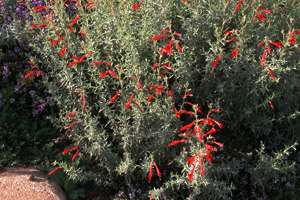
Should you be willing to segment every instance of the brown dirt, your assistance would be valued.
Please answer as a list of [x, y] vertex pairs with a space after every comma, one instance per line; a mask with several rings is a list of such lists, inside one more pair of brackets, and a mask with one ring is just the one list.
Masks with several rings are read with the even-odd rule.
[[0, 171], [0, 200], [67, 200], [61, 188], [52, 181], [46, 178], [46, 176], [41, 173], [36, 169], [32, 167], [25, 168], [23, 167], [3, 167]]

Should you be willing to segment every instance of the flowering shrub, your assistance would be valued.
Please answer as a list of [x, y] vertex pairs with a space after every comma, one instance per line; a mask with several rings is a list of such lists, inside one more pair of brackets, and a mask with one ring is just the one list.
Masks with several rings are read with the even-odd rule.
[[[119, 177], [124, 183], [133, 184], [150, 182], [142, 190], [141, 194], [149, 192], [149, 197], [157, 199], [219, 199], [242, 198], [255, 192], [255, 197], [268, 198], [275, 192], [266, 186], [285, 174], [296, 172], [292, 164], [283, 159], [296, 145], [299, 138], [298, 131], [299, 117], [299, 49], [297, 41], [300, 34], [298, 14], [300, 7], [293, 1], [263, 3], [256, 1], [174, 1], [166, 0], [134, 2], [112, 0], [103, 2], [69, 1], [52, 1], [40, 6], [33, 6], [26, 2], [18, 2], [30, 10], [34, 20], [26, 24], [26, 34], [23, 38], [29, 40], [32, 48], [45, 57], [31, 57], [30, 61], [38, 66], [23, 75], [30, 78], [39, 74], [41, 70], [49, 73], [46, 83], [52, 96], [52, 102], [59, 106], [59, 116], [57, 120], [62, 129], [66, 129], [77, 147], [76, 152], [65, 150], [66, 154], [72, 154], [72, 160], [58, 163], [56, 171], [62, 169], [73, 179], [98, 182], [106, 177]], [[242, 154], [253, 152], [253, 162], [245, 162]], [[242, 189], [240, 183], [243, 178], [248, 179]], [[82, 161], [85, 166], [77, 168]], [[218, 161], [221, 155], [224, 159]], [[50, 175], [56, 172], [51, 170]]]

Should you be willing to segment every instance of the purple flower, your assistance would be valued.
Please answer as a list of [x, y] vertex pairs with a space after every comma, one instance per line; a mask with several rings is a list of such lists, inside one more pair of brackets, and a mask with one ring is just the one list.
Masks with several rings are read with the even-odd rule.
[[294, 185], [288, 182], [285, 184], [287, 187], [294, 188], [295, 186]]
[[16, 100], [13, 98], [11, 100], [10, 98], [10, 103], [12, 103]]

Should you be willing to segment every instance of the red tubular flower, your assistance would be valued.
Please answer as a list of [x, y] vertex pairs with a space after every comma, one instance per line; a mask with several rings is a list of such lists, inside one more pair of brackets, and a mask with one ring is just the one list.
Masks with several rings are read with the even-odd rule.
[[156, 63], [152, 68], [153, 69], [155, 69], [158, 65], [160, 63]]
[[180, 33], [174, 32], [174, 36], [175, 35], [180, 37], [182, 35]]
[[161, 174], [158, 167], [156, 163], [154, 161], [154, 164], [156, 169], [157, 175], [158, 175], [160, 180], [161, 180]]
[[72, 23], [71, 26], [74, 26], [78, 19], [79, 19], [80, 15], [77, 15], [76, 18], [72, 19], [71, 22]]
[[223, 127], [223, 123], [219, 123], [219, 122], [213, 119], [211, 120], [218, 125], [221, 130]]
[[80, 60], [78, 61], [83, 62], [85, 57], [87, 56], [85, 55], [83, 55], [80, 59]]
[[73, 118], [73, 115], [77, 114], [79, 112], [72, 112], [74, 113], [69, 113], [65, 116]]
[[169, 145], [168, 143], [168, 146], [172, 146], [178, 144], [178, 143], [182, 143], [188, 141], [186, 139], [182, 139], [182, 140], [173, 141], [172, 139], [172, 141]]
[[103, 78], [109, 73], [107, 72], [103, 73], [100, 73], [100, 77]]
[[271, 55], [271, 49], [268, 43], [267, 48], [269, 55]]
[[229, 43], [236, 39], [238, 37], [233, 37], [232, 39], [228, 40], [227, 39], [227, 43]]
[[167, 62], [169, 63], [166, 63], [163, 67], [162, 65], [162, 69], [174, 70], [170, 67], [171, 63]]
[[167, 73], [165, 72], [164, 72], [160, 74], [160, 78], [161, 77], [165, 74]]
[[83, 110], [87, 109], [86, 108], [86, 101], [85, 97], [81, 96], [83, 97], [81, 97], [83, 101]]
[[263, 41], [261, 42], [256, 46], [258, 47], [265, 43], [265, 41]]
[[207, 118], [209, 118], [211, 113], [219, 112], [217, 113], [222, 112], [222, 111], [218, 109], [214, 109], [208, 112], [210, 113], [207, 114]]
[[74, 32], [71, 26], [68, 25], [69, 30], [70, 32]]
[[76, 5], [78, 8], [82, 8], [80, 4], [78, 3], [76, 3]]
[[117, 79], [119, 80], [119, 78], [111, 69], [106, 71], [108, 72], [108, 73], [113, 76]]
[[73, 62], [69, 62], [69, 65], [64, 68], [66, 68], [70, 67], [78, 63], [80, 63], [80, 61], [75, 61]]
[[208, 149], [206, 149], [206, 157], [207, 161], [211, 164], [209, 165], [212, 165], [211, 161], [212, 157]]
[[199, 124], [198, 129], [198, 138], [200, 142], [201, 145], [203, 142], [203, 138], [202, 131], [200, 127], [201, 124]]
[[201, 120], [200, 118], [200, 121], [205, 123], [211, 126], [213, 126], [213, 120], [211, 119], [206, 119], [202, 118]]
[[34, 71], [31, 72], [26, 75], [25, 74], [25, 78], [27, 78], [31, 76], [36, 72]]
[[261, 11], [265, 12], [269, 14], [272, 14], [273, 12], [268, 10], [262, 9], [258, 9]]
[[168, 93], [168, 95], [174, 98], [175, 98], [173, 93], [172, 92], [172, 87]]
[[237, 53], [238, 48], [238, 44], [235, 49], [235, 50], [232, 51], [232, 54], [233, 58], [231, 59], [233, 59], [237, 56], [238, 52]]
[[271, 101], [269, 101], [270, 106], [273, 110], [274, 108], [274, 107]]
[[217, 132], [217, 130], [213, 127], [212, 126], [211, 130], [204, 134], [203, 137], [204, 137], [210, 134]]
[[159, 32], [162, 33], [166, 33], [171, 31], [165, 30]]
[[179, 52], [182, 53], [182, 48], [180, 47], [179, 42], [176, 42], [177, 46]]
[[146, 99], [148, 100], [146, 101], [150, 102], [152, 98], [154, 95], [154, 93]]
[[242, 2], [242, 0], [240, 0], [235, 9], [234, 12], [238, 11]]
[[56, 44], [64, 39], [64, 36], [63, 36], [57, 40], [52, 40], [52, 42], [50, 38], [51, 44], [51, 45], [55, 45]]
[[271, 69], [269, 67], [269, 73], [270, 73], [273, 80], [274, 82], [275, 80], [275, 78]]
[[109, 104], [114, 102], [119, 94], [120, 92], [121, 91], [117, 91], [115, 95], [111, 98]]
[[197, 164], [198, 163], [194, 164], [194, 165], [191, 171], [188, 175], [189, 180], [189, 184], [190, 184], [193, 177], [194, 171]]
[[143, 3], [141, 2], [137, 4], [134, 4], [132, 7], [133, 10], [135, 10]]
[[200, 168], [200, 172], [204, 178], [205, 174], [205, 173], [202, 166], [203, 166], [203, 156], [201, 152], [201, 154], [199, 164]]
[[157, 35], [159, 36], [154, 36], [151, 41], [153, 41], [166, 37], [170, 36], [168, 35]]
[[126, 111], [129, 107], [132, 101], [132, 99], [133, 99], [135, 94], [133, 93], [130, 98], [126, 105], [125, 104], [125, 109]]
[[179, 112], [186, 114], [194, 115], [195, 113], [190, 111], [182, 110]]
[[264, 20], [267, 21], [264, 17], [264, 15], [258, 12], [260, 11], [256, 10], [255, 12], [257, 13], [258, 17], [260, 20]]
[[81, 33], [81, 37], [84, 38], [85, 34], [84, 31], [84, 27]]
[[185, 93], [184, 98], [191, 97], [194, 95], [192, 94], [186, 94]]
[[48, 23], [49, 22], [38, 25], [38, 28], [45, 26], [48, 24]]
[[192, 128], [192, 127], [195, 123], [195, 120], [189, 124], [185, 126], [180, 128], [180, 131], [182, 131], [186, 130], [187, 131]]
[[70, 128], [75, 125], [78, 121], [76, 121], [72, 123], [66, 128]]
[[296, 41], [295, 38], [294, 38], [292, 33], [290, 33], [290, 38], [289, 42], [292, 44], [295, 44]]
[[226, 29], [225, 34], [225, 35], [230, 34], [232, 34], [232, 31], [227, 31]]
[[140, 91], [142, 87], [140, 82], [138, 80], [137, 84]]
[[51, 11], [50, 14], [50, 21], [53, 22], [53, 17], [54, 11]]
[[220, 142], [211, 141], [210, 142], [215, 144], [221, 147], [223, 147], [223, 144], [219, 143]]
[[74, 161], [77, 156], [79, 152], [78, 149], [77, 151], [72, 158], [72, 162], [74, 162]]
[[40, 76], [41, 72], [41, 71], [40, 69], [36, 75], [38, 78]]
[[195, 159], [198, 155], [198, 153], [193, 156], [187, 159], [187, 164], [188, 162], [190, 166], [191, 165], [193, 164]]
[[170, 55], [168, 56], [171, 56], [172, 47], [171, 46], [173, 41], [171, 39], [169, 43], [165, 45], [165, 53]]
[[42, 104], [38, 105], [38, 107], [42, 107], [46, 105], [45, 104]]
[[149, 184], [152, 178], [152, 163], [151, 161], [150, 167], [149, 176], [148, 174]]
[[63, 54], [64, 55], [67, 48], [68, 44], [61, 50], [60, 49], [60, 53], [59, 58], [62, 58]]
[[91, 65], [95, 65], [93, 66], [98, 65], [106, 64], [106, 62], [99, 62], [93, 61], [95, 62]]
[[92, 5], [91, 5], [86, 9], [90, 9], [96, 5], [94, 4]]
[[86, 6], [90, 6], [90, 5], [98, 3], [98, 1], [94, 1], [96, 2], [91, 2], [86, 4]]
[[217, 66], [217, 65], [218, 59], [219, 61], [222, 57], [223, 56], [219, 56], [216, 60], [212, 62], [213, 68]]
[[65, 148], [63, 152], [60, 154], [66, 154], [71, 151], [76, 150], [79, 146], [78, 145], [72, 148], [68, 149]]
[[178, 136], [183, 137], [194, 137], [194, 134], [181, 133], [183, 134], [179, 134]]
[[210, 145], [206, 144], [205, 145], [207, 150], [214, 151], [214, 147]]
[[181, 112], [178, 112], [178, 111], [174, 105], [173, 106], [173, 107], [176, 113], [176, 117], [178, 118], [178, 121], [180, 121], [180, 118]]
[[264, 50], [261, 62], [262, 68], [263, 69], [265, 62], [265, 58], [266, 50]]
[[49, 176], [55, 172], [59, 169], [61, 168], [59, 167], [56, 168], [47, 174], [49, 175]]
[[293, 35], [296, 34], [300, 34], [300, 30], [297, 30], [292, 33]]
[[282, 42], [273, 42], [270, 40], [269, 39], [269, 43], [274, 45], [279, 48], [283, 48], [282, 44], [280, 43]]

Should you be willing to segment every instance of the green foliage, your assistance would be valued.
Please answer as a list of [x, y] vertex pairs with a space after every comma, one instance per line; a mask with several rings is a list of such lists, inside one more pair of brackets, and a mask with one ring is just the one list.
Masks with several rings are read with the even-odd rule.
[[30, 51], [24, 42], [20, 41], [14, 34], [14, 29], [8, 30], [3, 28], [0, 33], [0, 47], [1, 51], [0, 62], [0, 141], [0, 164], [16, 164], [21, 162], [26, 163], [32, 162], [35, 163], [39, 163], [45, 160], [48, 156], [55, 155], [56, 151], [53, 142], [50, 141], [57, 136], [53, 127], [49, 120], [45, 119], [46, 115], [42, 113], [43, 109], [47, 114], [52, 108], [37, 107], [40, 104], [46, 101], [48, 94], [44, 92], [45, 88], [40, 81], [34, 80], [35, 78], [26, 79], [23, 74], [29, 71], [31, 67], [26, 62], [26, 56], [24, 52], [30, 53]]
[[[50, 179], [60, 186], [67, 195], [71, 200], [76, 200], [79, 198], [85, 198], [85, 192], [84, 188], [79, 188], [78, 181], [70, 179], [65, 176], [62, 171], [58, 170], [50, 176]], [[52, 167], [51, 166], [50, 171], [54, 169], [54, 167]]]
[[[27, 24], [28, 36], [32, 48], [43, 55], [43, 59], [32, 57], [37, 66], [44, 66], [49, 75], [46, 83], [54, 101], [59, 107], [59, 116], [56, 121], [60, 127], [68, 130], [75, 144], [79, 145], [82, 159], [89, 160], [87, 166], [77, 169], [64, 161], [59, 163], [71, 178], [82, 181], [97, 180], [107, 176], [120, 176], [130, 183], [145, 183], [152, 163], [156, 163], [163, 174], [161, 182], [154, 183], [154, 179], [158, 180], [156, 173], [149, 185], [154, 189], [150, 191], [154, 198], [173, 199], [229, 199], [251, 194], [251, 189], [256, 189], [256, 194], [263, 197], [272, 195], [261, 183], [265, 181], [274, 181], [280, 175], [291, 173], [293, 166], [280, 157], [274, 157], [274, 152], [285, 152], [299, 140], [299, 87], [300, 82], [299, 63], [299, 40], [294, 44], [289, 43], [290, 35], [300, 25], [299, 18], [300, 5], [291, 0], [266, 2], [263, 7], [262, 2], [243, 1], [239, 10], [235, 12], [236, 2], [198, 0], [185, 2], [168, 0], [144, 1], [136, 10], [131, 3], [124, 4], [120, 1], [97, 2], [93, 8], [87, 9], [82, 1], [83, 10], [74, 5], [72, 12], [64, 12], [64, 5], [57, 1], [49, 7], [54, 11], [53, 23], [31, 10], [35, 23], [40, 24], [48, 22], [48, 28], [32, 28], [32, 24]], [[177, 135], [179, 129], [194, 121], [195, 132], [192, 127], [187, 133], [195, 135], [175, 146], [168, 146], [173, 140], [179, 141], [183, 138]], [[215, 133], [209, 135], [201, 141], [198, 137], [197, 128], [204, 134], [213, 128], [217, 128]], [[258, 19], [258, 8], [272, 10], [272, 15], [261, 11], [266, 19]], [[252, 188], [248, 190], [240, 189], [240, 181], [243, 177]], [[214, 160], [210, 166], [209, 151], [213, 158], [220, 154], [225, 157], [222, 161]], [[174, 107], [180, 111], [185, 110], [194, 114], [181, 113], [180, 122], [176, 117]], [[213, 152], [217, 146], [212, 141], [224, 143], [224, 149], [217, 152]], [[242, 156], [248, 152], [255, 154], [255, 163]], [[186, 159], [198, 153], [194, 165], [188, 165]], [[266, 148], [258, 153], [254, 153], [262, 140]], [[167, 34], [169, 36], [153, 41], [153, 35]], [[204, 156], [202, 166], [206, 176], [201, 176], [200, 155]], [[78, 15], [78, 19], [72, 27], [73, 32], [67, 27]], [[270, 44], [271, 54], [266, 53], [264, 63], [262, 59], [264, 50], [268, 50]], [[264, 153], [268, 155], [273, 162], [266, 162]], [[237, 169], [247, 170], [247, 174], [237, 173]], [[172, 53], [167, 49], [172, 38]], [[275, 47], [274, 42], [279, 42], [284, 48]], [[194, 178], [189, 180], [187, 175], [191, 176], [195, 168]], [[238, 37], [231, 42], [226, 42], [233, 37]], [[219, 57], [215, 67], [211, 65]], [[76, 112], [71, 118], [66, 115]], [[264, 45], [258, 46], [261, 41], [265, 41]], [[238, 56], [233, 57], [235, 48]], [[183, 48], [180, 52], [177, 42]], [[226, 29], [233, 34], [225, 34]], [[274, 81], [269, 71], [274, 73]], [[209, 150], [208, 143], [214, 146]], [[218, 122], [224, 123], [224, 127], [218, 124]], [[65, 46], [67, 51], [61, 53]], [[162, 55], [162, 47], [166, 51]], [[164, 29], [170, 31], [161, 33]]]

